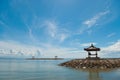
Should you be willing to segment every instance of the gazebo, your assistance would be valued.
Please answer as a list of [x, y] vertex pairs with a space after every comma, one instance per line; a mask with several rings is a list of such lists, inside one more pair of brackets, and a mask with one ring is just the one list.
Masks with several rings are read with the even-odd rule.
[[[91, 46], [87, 48], [84, 48], [84, 50], [88, 52], [88, 58], [97, 58], [95, 59], [99, 58], [97, 52], [98, 51], [100, 51], [100, 48], [95, 47], [92, 43]], [[91, 52], [92, 52], [92, 53], [91, 54]], [[94, 52], [94, 53], [93, 54], [93, 52]]]

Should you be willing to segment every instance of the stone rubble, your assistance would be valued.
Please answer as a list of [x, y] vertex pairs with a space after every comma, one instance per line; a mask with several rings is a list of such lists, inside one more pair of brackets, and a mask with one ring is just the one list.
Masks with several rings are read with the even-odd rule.
[[105, 58], [103, 59], [76, 59], [66, 62], [60, 64], [60, 66], [71, 67], [71, 68], [82, 69], [107, 69], [120, 68], [120, 58]]

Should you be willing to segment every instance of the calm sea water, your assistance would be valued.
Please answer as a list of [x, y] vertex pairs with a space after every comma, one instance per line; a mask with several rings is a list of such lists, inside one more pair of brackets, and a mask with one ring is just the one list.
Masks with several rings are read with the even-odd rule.
[[77, 70], [73, 69], [60, 66], [58, 66], [58, 64], [63, 62], [66, 60], [52, 60], [54, 61], [46, 60], [47, 61], [43, 60], [0, 60], [0, 80], [120, 80], [120, 69], [115, 70], [107, 72], [106, 71], [104, 72], [95, 72], [87, 71]]

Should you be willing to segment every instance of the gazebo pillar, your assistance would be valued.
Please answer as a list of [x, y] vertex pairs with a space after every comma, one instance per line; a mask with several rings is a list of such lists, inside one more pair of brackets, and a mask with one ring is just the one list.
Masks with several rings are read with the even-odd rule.
[[90, 51], [88, 51], [88, 55], [89, 59], [91, 54]]
[[98, 57], [97, 54], [98, 55], [96, 50], [96, 58]]

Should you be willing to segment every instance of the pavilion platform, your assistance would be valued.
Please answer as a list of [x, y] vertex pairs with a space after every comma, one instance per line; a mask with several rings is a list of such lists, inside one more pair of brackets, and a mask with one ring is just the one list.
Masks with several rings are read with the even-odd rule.
[[62, 66], [69, 67], [77, 69], [97, 69], [101, 70], [110, 69], [120, 68], [120, 58], [97, 58], [99, 59], [92, 58], [94, 59], [90, 58], [85, 58], [87, 59], [73, 59], [73, 60], [62, 63], [59, 65]]
[[102, 58], [98, 57], [98, 55], [97, 51], [100, 51], [100, 48], [95, 47], [92, 43], [91, 46], [87, 48], [84, 48], [85, 51], [87, 51], [88, 55], [89, 56], [84, 59], [73, 59], [73, 60], [62, 63], [59, 65], [73, 68], [80, 69], [97, 69], [102, 70], [109, 69], [120, 68], [120, 58]]

